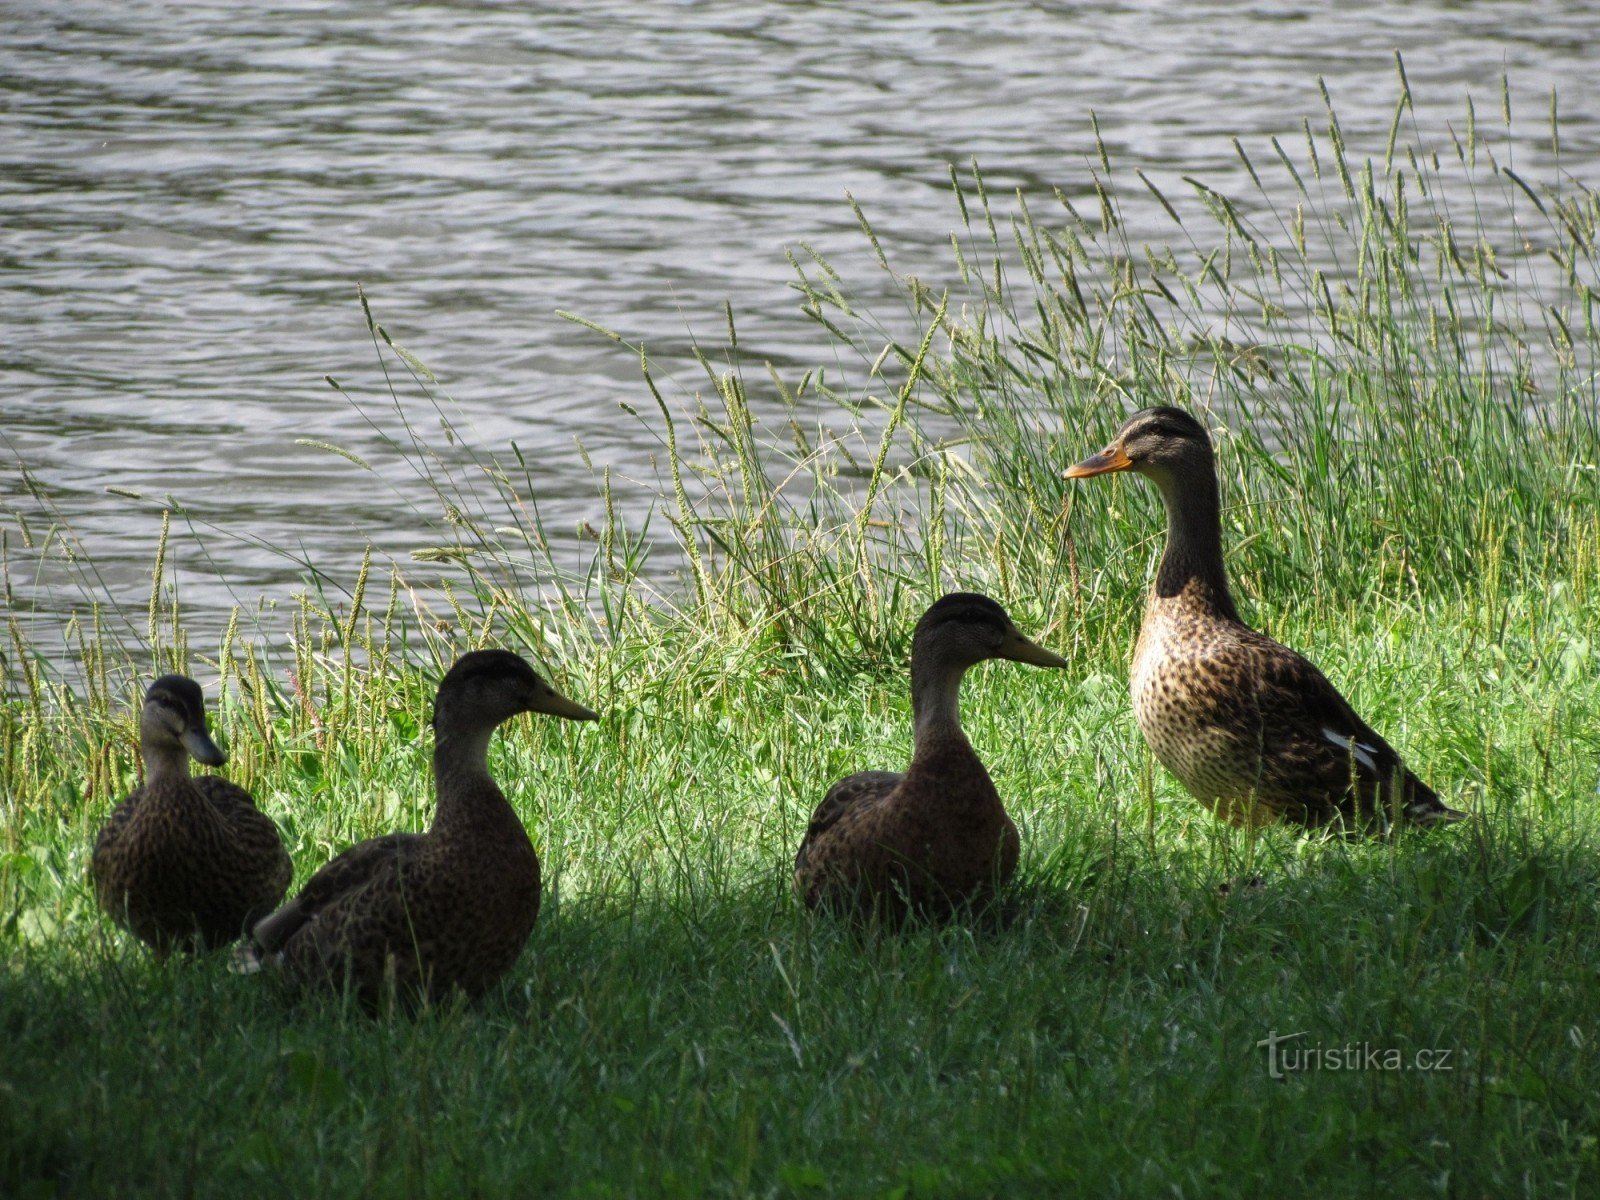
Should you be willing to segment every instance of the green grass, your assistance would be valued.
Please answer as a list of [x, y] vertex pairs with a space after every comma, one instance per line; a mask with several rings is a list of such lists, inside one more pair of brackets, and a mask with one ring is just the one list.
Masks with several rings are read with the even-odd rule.
[[[965, 178], [949, 280], [903, 280], [903, 312], [863, 312], [834, 265], [797, 255], [802, 298], [830, 366], [791, 380], [752, 367], [730, 319], [726, 351], [704, 357], [711, 406], [688, 414], [661, 396], [649, 361], [640, 414], [663, 438], [655, 524], [628, 524], [604, 479], [605, 519], [583, 570], [550, 549], [523, 454], [390, 430], [425, 485], [396, 497], [425, 540], [413, 562], [337, 581], [313, 569], [288, 639], [263, 640], [242, 617], [215, 648], [193, 646], [159, 565], [141, 644], [120, 650], [107, 614], [85, 608], [62, 657], [28, 645], [14, 620], [0, 727], [0, 1195], [160, 1193], [908, 1196], [1589, 1195], [1600, 1176], [1600, 442], [1595, 431], [1595, 195], [1504, 174], [1505, 146], [1475, 128], [1452, 159], [1405, 150], [1406, 96], [1389, 153], [1365, 162], [1346, 150], [1333, 122], [1240, 200], [1170, 197], [1175, 249], [1124, 245], [1118, 207], [1150, 192], [1102, 164], [1094, 213], [1002, 206]], [[137, 778], [132, 698], [157, 666], [222, 677], [229, 769], [281, 824], [302, 878], [351, 840], [428, 820], [426, 710], [439, 666], [484, 640], [519, 648], [606, 718], [596, 728], [519, 718], [496, 743], [493, 762], [546, 863], [546, 908], [517, 970], [480, 1005], [376, 1023], [333, 1004], [294, 1006], [214, 959], [156, 964], [95, 911], [84, 877], [92, 831]], [[1101, 445], [1128, 408], [1165, 400], [1205, 411], [1219, 436], [1231, 568], [1247, 615], [1315, 660], [1471, 823], [1389, 843], [1220, 828], [1151, 761], [1128, 712], [1124, 670], [1161, 524], [1154, 496], [1136, 480], [1067, 486], [1059, 468]], [[988, 591], [1072, 667], [1056, 673], [996, 662], [972, 673], [963, 699], [968, 729], [1025, 834], [1019, 879], [995, 909], [943, 928], [865, 935], [797, 910], [787, 870], [810, 808], [841, 773], [902, 763], [908, 752], [907, 637], [921, 607], [956, 585]], [[1345, 1049], [1447, 1053], [1446, 1069], [1331, 1069]], [[1559, 269], [1514, 261], [1484, 210], [1507, 205]], [[1321, 1068], [1272, 1079], [1262, 1041], [1275, 1031], [1323, 1052]], [[438, 385], [373, 322], [378, 350], [450, 421]], [[16, 520], [15, 542], [47, 556], [71, 546], [69, 523]]]

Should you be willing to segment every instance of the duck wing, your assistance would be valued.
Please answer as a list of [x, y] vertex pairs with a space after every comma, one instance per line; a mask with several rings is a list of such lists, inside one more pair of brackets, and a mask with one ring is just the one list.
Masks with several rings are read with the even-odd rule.
[[136, 855], [136, 848], [127, 839], [127, 829], [144, 795], [144, 787], [139, 787], [115, 808], [97, 834], [91, 856], [89, 873], [98, 901], [119, 925], [127, 925], [126, 900], [132, 887], [129, 858]]
[[797, 873], [805, 870], [809, 854], [818, 842], [848, 813], [856, 809], [876, 802], [900, 784], [904, 774], [896, 772], [870, 771], [850, 775], [832, 785], [813, 814], [797, 853], [795, 868]]
[[334, 858], [315, 873], [293, 899], [255, 925], [252, 931], [252, 949], [257, 957], [281, 952], [285, 945], [320, 913], [376, 878], [393, 870], [405, 849], [423, 836], [415, 833], [396, 833], [358, 843]]
[[144, 788], [140, 787], [131, 793], [113, 810], [97, 834], [91, 858], [91, 871], [96, 874], [105, 868], [107, 855], [114, 852], [126, 827], [144, 794]]
[[246, 789], [219, 776], [202, 776], [194, 779], [194, 785], [223, 819], [231, 832], [243, 863], [251, 878], [248, 882], [256, 893], [254, 911], [258, 913], [270, 912], [282, 899], [293, 877], [293, 861], [283, 844], [276, 823], [256, 806], [254, 799]]
[[1399, 753], [1364, 720], [1318, 668], [1298, 653], [1259, 634], [1253, 640], [1259, 680], [1258, 693], [1267, 743], [1263, 747], [1266, 772], [1283, 791], [1306, 796], [1311, 816], [1331, 820], [1336, 808], [1359, 819], [1385, 822], [1397, 794], [1404, 819], [1423, 824], [1461, 819], [1465, 814], [1444, 805], [1435, 792], [1407, 767]]
[[241, 812], [260, 812], [250, 792], [241, 786], [221, 776], [215, 775], [198, 775], [191, 780], [193, 784], [214, 808], [226, 818], [233, 819]]

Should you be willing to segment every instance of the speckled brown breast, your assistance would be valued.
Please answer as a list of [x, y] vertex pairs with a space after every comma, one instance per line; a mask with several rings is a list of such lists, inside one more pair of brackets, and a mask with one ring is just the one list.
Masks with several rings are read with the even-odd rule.
[[1238, 642], [1230, 623], [1217, 620], [1180, 596], [1152, 601], [1142, 625], [1131, 676], [1132, 702], [1137, 722], [1157, 759], [1205, 806], [1234, 822], [1250, 823], [1278, 816], [1283, 801], [1263, 772], [1268, 731], [1258, 691], [1253, 687], [1249, 648]]
[[203, 776], [139, 789], [115, 810], [97, 838], [90, 869], [98, 900], [113, 919], [160, 952], [206, 950], [237, 940], [281, 901], [292, 876], [292, 863], [273, 822], [256, 808], [248, 792], [217, 776]]

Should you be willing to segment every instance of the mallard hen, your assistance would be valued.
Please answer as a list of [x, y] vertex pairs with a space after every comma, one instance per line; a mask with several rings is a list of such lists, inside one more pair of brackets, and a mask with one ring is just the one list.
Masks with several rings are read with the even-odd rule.
[[292, 864], [273, 821], [257, 809], [248, 791], [218, 776], [191, 777], [189, 757], [207, 766], [222, 766], [227, 758], [208, 734], [201, 687], [186, 676], [166, 675], [150, 684], [141, 710], [140, 739], [146, 781], [115, 809], [97, 837], [91, 860], [91, 875], [98, 900], [110, 916], [163, 956], [173, 950], [192, 951], [213, 948], [242, 938], [255, 921], [279, 904], [292, 877]]
[[1104, 450], [1063, 472], [1073, 479], [1132, 469], [1152, 480], [1163, 498], [1167, 514], [1167, 544], [1147, 603], [1132, 665], [1131, 690], [1136, 719], [1154, 754], [1200, 802], [1231, 823], [1252, 824], [1280, 818], [1311, 827], [1341, 822], [1351, 827], [1385, 829], [1396, 819], [1422, 824], [1461, 819], [1403, 763], [1398, 753], [1364, 721], [1316, 667], [1301, 655], [1243, 624], [1230, 593], [1223, 563], [1219, 496], [1212, 445], [1206, 431], [1192, 416], [1174, 407], [1155, 407], [1130, 416]]
[[393, 997], [408, 1008], [419, 1001], [437, 1003], [457, 989], [472, 1000], [511, 969], [532, 931], [540, 906], [540, 864], [528, 834], [488, 770], [487, 751], [494, 729], [518, 712], [540, 712], [580, 721], [598, 720], [597, 714], [554, 691], [517, 655], [496, 649], [462, 655], [439, 684], [433, 719], [436, 816], [426, 833], [395, 833], [355, 845], [318, 870], [295, 898], [254, 927], [252, 944], [243, 957], [245, 968], [275, 966], [295, 990], [349, 990], [371, 1011]]
[[914, 631], [911, 664], [915, 748], [905, 773], [863, 772], [834, 783], [812, 817], [795, 860], [795, 888], [805, 904], [898, 918], [910, 910], [938, 919], [960, 904], [982, 901], [1010, 878], [1018, 861], [1019, 835], [982, 763], [961, 728], [958, 692], [966, 670], [985, 659], [1000, 658], [1047, 667], [1066, 667], [1067, 661], [1024, 638], [998, 603], [980, 594], [957, 593], [944, 596], [927, 610]]

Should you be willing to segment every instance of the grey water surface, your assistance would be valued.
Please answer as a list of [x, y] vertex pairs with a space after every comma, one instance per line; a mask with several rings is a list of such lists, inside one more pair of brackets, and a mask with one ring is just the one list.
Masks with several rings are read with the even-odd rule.
[[[694, 383], [690, 335], [718, 342], [729, 300], [751, 355], [800, 370], [824, 354], [821, 332], [799, 314], [784, 250], [803, 241], [864, 266], [852, 282], [880, 286], [843, 195], [855, 195], [898, 260], [942, 260], [956, 219], [947, 166], [977, 158], [995, 191], [1082, 192], [1093, 156], [1092, 111], [1113, 156], [1164, 181], [1194, 174], [1223, 189], [1243, 179], [1232, 138], [1256, 149], [1324, 119], [1317, 77], [1325, 78], [1351, 143], [1379, 152], [1398, 97], [1394, 53], [1404, 54], [1420, 136], [1443, 142], [1469, 94], [1497, 115], [1502, 73], [1536, 133], [1552, 87], [1563, 97], [1563, 168], [1581, 174], [1598, 150], [1592, 78], [1600, 12], [1581, 2], [1279, 4], [1134, 0], [1122, 3], [619, 3], [180, 3], [0, 0], [0, 510], [23, 515], [36, 542], [58, 512], [97, 566], [92, 589], [133, 615], [143, 613], [159, 525], [159, 498], [170, 494], [206, 524], [203, 542], [180, 527], [168, 555], [191, 621], [214, 631], [233, 603], [290, 592], [299, 571], [274, 545], [350, 574], [369, 541], [397, 557], [430, 539], [380, 479], [406, 485], [377, 431], [322, 380], [330, 374], [380, 411], [387, 394], [355, 294], [361, 283], [385, 327], [434, 369], [486, 450], [514, 441], [534, 458], [544, 516], [558, 536], [600, 516], [594, 476], [578, 454], [646, 480], [655, 437], [618, 404], [649, 405], [631, 354], [555, 314], [570, 309], [647, 344], [664, 369]], [[84, 594], [83, 571], [35, 572], [14, 517], [6, 516], [12, 606], [41, 641]], [[304, 441], [332, 443], [373, 459], [378, 477]], [[24, 490], [25, 465], [48, 504]]]

